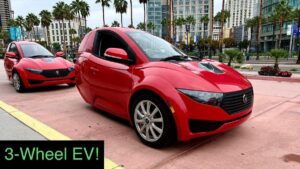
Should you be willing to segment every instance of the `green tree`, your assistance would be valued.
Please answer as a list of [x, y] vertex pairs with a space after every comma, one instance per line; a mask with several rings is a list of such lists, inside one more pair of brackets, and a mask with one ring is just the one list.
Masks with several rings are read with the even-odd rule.
[[[26, 17], [26, 29], [31, 32], [33, 31], [33, 35], [35, 38], [36, 41], [36, 37], [34, 27], [37, 22], [37, 16], [32, 13], [29, 13]], [[31, 41], [32, 39], [32, 33], [31, 35]]]
[[228, 65], [229, 66], [231, 66], [232, 61], [235, 60], [240, 63], [241, 63], [243, 59], [243, 55], [239, 50], [233, 49], [231, 50], [226, 50], [225, 53], [229, 60]]
[[83, 1], [82, 2], [81, 14], [84, 19], [85, 24], [84, 29], [86, 34], [87, 32], [86, 33], [87, 28], [87, 18], [86, 20], [87, 16], [91, 15], [90, 14], [90, 7], [87, 2]]
[[39, 14], [41, 18], [41, 26], [45, 28], [46, 28], [46, 33], [47, 39], [46, 37], [47, 41], [45, 42], [47, 42], [47, 46], [51, 45], [50, 44], [50, 40], [49, 27], [52, 21], [52, 16], [51, 12], [50, 12], [47, 10], [42, 10]]
[[234, 38], [224, 38], [224, 43], [226, 48], [236, 47], [236, 42]]
[[275, 33], [276, 33], [278, 21], [279, 16], [277, 12], [275, 11], [273, 12], [272, 12], [270, 16], [267, 18], [268, 22], [270, 22], [274, 25], [272, 25], [273, 29], [272, 27], [273, 31], [272, 29], [273, 33], [272, 37], [273, 39], [273, 44], [274, 48], [277, 48], [277, 42]]
[[128, 4], [126, 0], [114, 0], [114, 4], [116, 11], [116, 13], [120, 13], [121, 19], [121, 27], [123, 27], [123, 13], [126, 13], [127, 12], [127, 8]]
[[218, 14], [214, 17], [214, 21], [220, 22], [221, 24], [221, 30], [219, 38], [220, 45], [219, 43], [220, 52], [222, 53], [223, 51], [223, 47], [224, 31], [224, 25], [230, 17], [230, 12], [226, 10], [224, 10], [224, 0], [222, 0], [222, 11], [217, 13]]
[[[143, 4], [144, 10], [144, 24], [145, 26], [146, 24], [146, 5], [148, 2], [148, 0], [139, 0], [140, 3]], [[146, 26], [144, 28], [144, 30], [146, 30]]]
[[39, 20], [38, 16], [34, 15], [34, 19], [33, 17], [34, 21], [34, 25], [36, 29], [35, 36], [35, 41], [37, 41], [37, 38], [40, 42], [40, 36], [39, 35], [38, 28], [40, 24], [40, 18]]
[[83, 30], [82, 27], [82, 21], [81, 17], [82, 15], [81, 11], [82, 13], [83, 1], [81, 0], [75, 0], [71, 2], [71, 6], [73, 10], [73, 14], [74, 12], [75, 16], [76, 14], [79, 20], [79, 30], [76, 31], [78, 32], [80, 37], [82, 37]]
[[152, 22], [148, 22], [147, 27], [147, 29], [151, 31], [153, 35], [155, 28], [155, 24]]
[[22, 16], [17, 16], [16, 21], [17, 26], [19, 26], [21, 31], [22, 38], [24, 41], [24, 31], [23, 31], [25, 20]]
[[106, 24], [105, 23], [105, 7], [110, 7], [110, 0], [96, 0], [96, 3], [100, 3], [102, 7], [102, 16], [103, 22], [103, 26], [104, 28]]
[[56, 52], [61, 51], [61, 47], [59, 43], [55, 42], [52, 44], [52, 45], [54, 52]]
[[275, 60], [274, 69], [279, 70], [279, 58], [284, 58], [288, 57], [288, 52], [286, 50], [282, 49], [272, 49], [270, 53], [270, 56], [275, 58]]
[[142, 22], [141, 22], [137, 25], [137, 29], [144, 30], [145, 30], [145, 24]]
[[282, 35], [283, 29], [283, 25], [287, 18], [288, 19], [290, 15], [291, 17], [291, 14], [292, 8], [291, 8], [286, 0], [281, 0], [277, 5], [275, 9], [275, 12], [278, 14], [279, 18], [280, 31], [279, 36], [279, 43], [278, 47], [281, 48]]
[[[74, 18], [74, 13], [72, 9], [71, 5], [66, 4], [65, 6], [65, 10], [64, 15], [66, 16], [64, 16], [65, 18], [68, 22], [68, 27], [69, 25], [68, 30], [70, 35], [71, 34], [70, 30], [72, 29], [71, 26], [72, 26], [71, 24], [71, 20], [75, 19]], [[73, 47], [72, 38], [70, 38], [70, 44], [71, 48]]]
[[65, 28], [64, 24], [65, 25], [64, 21], [66, 14], [66, 5], [68, 5], [63, 2], [64, 1], [59, 1], [59, 3], [58, 1], [54, 7], [53, 5], [53, 10], [52, 14], [55, 20], [59, 20], [58, 21], [61, 29], [62, 26], [63, 45], [63, 49], [65, 53], [66, 50], [65, 35]]
[[117, 21], [113, 21], [112, 25], [110, 26], [113, 27], [120, 27], [120, 23]]

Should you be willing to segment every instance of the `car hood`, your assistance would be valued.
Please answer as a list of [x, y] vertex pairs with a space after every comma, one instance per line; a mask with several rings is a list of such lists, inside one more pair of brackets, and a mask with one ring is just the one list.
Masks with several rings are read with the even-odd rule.
[[142, 66], [141, 68], [146, 69], [165, 69], [158, 71], [149, 71], [145, 70], [146, 74], [148, 73], [153, 75], [154, 74], [168, 80], [173, 84], [175, 88], [181, 88], [193, 90], [197, 90], [217, 92], [229, 92], [241, 90], [251, 87], [251, 83], [242, 75], [230, 67], [222, 63], [212, 60], [206, 59], [201, 61], [175, 62], [150, 62]]
[[59, 57], [54, 57], [56, 58], [28, 58], [22, 59], [23, 64], [24, 66], [24, 68], [31, 68], [44, 70], [51, 69], [65, 69], [71, 66], [72, 65], [71, 62], [68, 61], [64, 59]]

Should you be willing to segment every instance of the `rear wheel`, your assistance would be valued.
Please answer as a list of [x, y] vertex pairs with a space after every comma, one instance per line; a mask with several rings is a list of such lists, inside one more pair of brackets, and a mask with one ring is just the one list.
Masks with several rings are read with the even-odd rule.
[[15, 72], [14, 74], [13, 72], [13, 85], [16, 91], [19, 92], [23, 92], [25, 89], [24, 85], [21, 78], [20, 78], [19, 74]]
[[132, 119], [134, 126], [136, 132], [139, 137], [143, 143], [149, 146], [157, 148], [167, 146], [176, 141], [176, 130], [171, 112], [161, 99], [156, 96], [149, 94], [144, 94], [137, 97], [134, 101], [131, 112]]

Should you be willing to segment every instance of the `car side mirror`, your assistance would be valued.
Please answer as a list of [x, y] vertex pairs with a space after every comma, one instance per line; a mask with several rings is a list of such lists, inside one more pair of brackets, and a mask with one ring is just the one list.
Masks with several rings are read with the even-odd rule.
[[6, 56], [10, 58], [17, 58], [17, 55], [13, 52], [6, 52]]
[[58, 57], [64, 57], [65, 55], [65, 53], [61, 51], [60, 52], [56, 52], [55, 56]]
[[109, 58], [122, 60], [129, 61], [128, 55], [126, 51], [120, 48], [109, 48], [105, 51], [104, 56]]

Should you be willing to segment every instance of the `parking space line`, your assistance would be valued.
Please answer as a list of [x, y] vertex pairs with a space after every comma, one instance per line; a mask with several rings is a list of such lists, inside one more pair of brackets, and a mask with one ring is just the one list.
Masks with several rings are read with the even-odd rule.
[[[56, 130], [37, 120], [19, 110], [12, 106], [0, 100], [0, 108], [1, 108], [9, 114], [15, 118], [43, 136], [49, 140], [70, 140], [72, 139], [64, 135]], [[105, 159], [105, 164], [104, 168], [107, 169], [117, 169], [124, 168], [112, 161], [106, 158]]]

